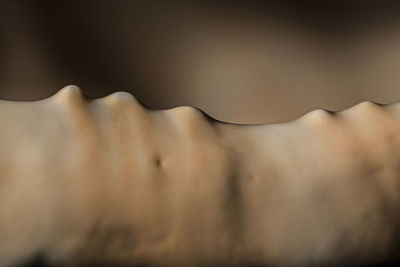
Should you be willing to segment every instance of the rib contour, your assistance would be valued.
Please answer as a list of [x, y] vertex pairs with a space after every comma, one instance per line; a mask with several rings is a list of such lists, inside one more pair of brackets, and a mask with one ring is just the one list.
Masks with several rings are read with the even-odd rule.
[[91, 264], [168, 266], [251, 265], [284, 266], [325, 266], [379, 264], [397, 260], [398, 253], [400, 170], [400, 104], [380, 105], [369, 102], [363, 102], [341, 112], [315, 110], [291, 122], [260, 125], [237, 125], [214, 120], [196, 108], [185, 106], [164, 110], [150, 110], [144, 107], [129, 93], [118, 92], [99, 99], [86, 99], [77, 86], [67, 86], [50, 98], [34, 102], [0, 101], [0, 266], [12, 266], [39, 254], [50, 264], [72, 266]]

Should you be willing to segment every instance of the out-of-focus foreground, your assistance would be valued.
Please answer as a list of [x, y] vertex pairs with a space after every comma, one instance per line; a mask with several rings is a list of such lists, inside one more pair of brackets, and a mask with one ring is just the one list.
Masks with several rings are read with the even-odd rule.
[[376, 1], [350, 1], [334, 4], [287, 1], [270, 1], [266, 4], [251, 4], [241, 1], [217, 2], [213, 1], [155, 2], [144, 4], [137, 1], [5, 1], [0, 4], [0, 98], [16, 100], [33, 100], [47, 97], [66, 84], [79, 84], [89, 97], [100, 97], [114, 91], [123, 90], [131, 92], [142, 102], [151, 108], [164, 108], [180, 105], [192, 105], [200, 108], [217, 119], [237, 123], [261, 123], [291, 120], [312, 109], [321, 108], [332, 110], [340, 110], [364, 100], [388, 103], [400, 100], [399, 84], [400, 54], [399, 8]]

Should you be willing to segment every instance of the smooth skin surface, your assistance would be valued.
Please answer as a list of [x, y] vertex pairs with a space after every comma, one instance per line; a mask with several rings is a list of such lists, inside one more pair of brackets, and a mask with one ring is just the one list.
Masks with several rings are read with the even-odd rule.
[[33, 258], [39, 263], [60, 266], [83, 266], [90, 265], [134, 266], [143, 264], [153, 266], [305, 266], [372, 265], [395, 261], [398, 257], [400, 158], [399, 152], [400, 106], [396, 104], [382, 106], [366, 101], [337, 114], [317, 109], [289, 123], [244, 126], [215, 121], [199, 110], [191, 107], [178, 107], [167, 110], [147, 110], [128, 93], [118, 92], [101, 99], [86, 99], [77, 86], [68, 86], [50, 98], [35, 102], [0, 101], [0, 228], [0, 266], [15, 266]]

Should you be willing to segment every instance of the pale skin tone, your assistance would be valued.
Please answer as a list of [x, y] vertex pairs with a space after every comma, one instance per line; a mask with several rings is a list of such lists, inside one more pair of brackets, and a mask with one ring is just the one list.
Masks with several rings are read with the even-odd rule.
[[119, 92], [98, 100], [85, 99], [77, 87], [69, 86], [47, 100], [35, 102], [0, 102], [0, 148], [1, 195], [0, 201], [0, 266], [15, 264], [38, 253], [44, 254], [50, 263], [74, 266], [87, 263], [133, 265], [142, 263], [157, 266], [249, 265], [296, 266], [376, 263], [397, 256], [396, 243], [398, 228], [399, 153], [400, 107], [396, 104], [383, 107], [366, 102], [334, 114], [321, 110], [313, 111], [292, 122], [279, 124], [246, 126], [223, 123], [213, 120], [197, 109], [185, 107], [156, 111], [146, 110], [130, 94]]

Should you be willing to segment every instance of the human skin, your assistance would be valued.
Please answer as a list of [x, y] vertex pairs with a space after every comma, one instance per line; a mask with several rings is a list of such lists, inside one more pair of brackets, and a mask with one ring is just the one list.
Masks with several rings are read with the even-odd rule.
[[219, 122], [193, 107], [178, 107], [166, 110], [147, 110], [128, 93], [118, 92], [100, 99], [86, 99], [77, 86], [67, 86], [54, 96], [37, 102], [1, 101], [0, 107], [0, 266], [12, 266], [39, 254], [45, 257], [49, 264], [76, 266], [88, 264], [171, 266], [248, 265], [286, 266], [365, 265], [397, 260], [399, 217], [400, 150], [399, 146], [400, 104], [382, 106], [366, 101], [341, 112], [313, 111], [292, 122], [260, 125], [238, 125]]

